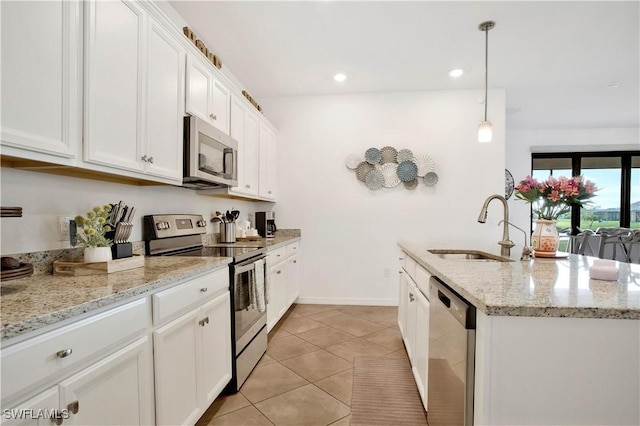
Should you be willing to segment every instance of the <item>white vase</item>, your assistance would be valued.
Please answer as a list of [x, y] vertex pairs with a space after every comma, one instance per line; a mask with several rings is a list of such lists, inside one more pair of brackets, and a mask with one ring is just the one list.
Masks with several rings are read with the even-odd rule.
[[537, 219], [535, 222], [535, 228], [532, 237], [532, 244], [535, 256], [540, 257], [555, 257], [559, 244], [559, 237], [556, 225], [556, 220]]
[[112, 260], [112, 253], [110, 247], [84, 247], [84, 263], [88, 263], [105, 262]]

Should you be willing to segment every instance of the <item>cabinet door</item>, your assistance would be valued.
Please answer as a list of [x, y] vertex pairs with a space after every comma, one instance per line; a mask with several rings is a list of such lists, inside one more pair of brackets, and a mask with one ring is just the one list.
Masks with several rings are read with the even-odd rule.
[[201, 398], [200, 406], [205, 409], [214, 401], [231, 379], [232, 360], [231, 337], [231, 313], [229, 292], [228, 291], [202, 306], [198, 319], [200, 337], [198, 380], [198, 392]]
[[[53, 425], [52, 418], [56, 416], [56, 413], [60, 415], [58, 385], [54, 387], [42, 392], [34, 397], [9, 409], [5, 409], [2, 414], [2, 425], [7, 426], [24, 426], [28, 425], [49, 426]], [[36, 419], [32, 418], [37, 414], [42, 414]]]
[[428, 366], [429, 330], [429, 302], [425, 296], [417, 289], [416, 296], [416, 319], [414, 351], [414, 355], [412, 363], [412, 368], [415, 380], [426, 411], [427, 408]]
[[210, 116], [211, 112], [212, 99], [213, 75], [207, 65], [193, 54], [189, 54], [187, 58], [187, 69], [186, 84], [187, 88], [186, 99], [186, 112], [193, 115], [200, 117], [208, 122], [212, 121]]
[[259, 196], [269, 199], [275, 199], [276, 195], [276, 168], [277, 170], [276, 143], [275, 134], [271, 128], [265, 123], [261, 123], [259, 136], [259, 179], [260, 181]]
[[85, 69], [85, 132], [84, 155], [87, 162], [136, 171], [143, 171], [145, 164], [142, 160], [142, 143], [144, 139], [144, 130], [142, 112], [143, 92], [145, 15], [135, 2], [122, 1], [101, 1], [93, 0], [85, 3], [86, 12]]
[[286, 269], [287, 291], [288, 295], [287, 300], [287, 309], [294, 303], [297, 298], [299, 294], [299, 275], [298, 256], [294, 255], [287, 259], [286, 264]]
[[244, 152], [243, 156], [244, 174], [244, 191], [251, 195], [257, 196], [259, 189], [258, 177], [259, 163], [258, 159], [259, 153], [259, 115], [248, 107], [245, 113], [244, 128], [244, 139], [243, 144]]
[[[81, 141], [81, 101], [79, 97], [82, 87], [80, 64], [82, 41], [80, 34], [81, 22], [79, 14], [80, 8], [79, 1], [54, 1], [25, 2], [19, 1], [1, 3], [1, 77], [2, 147], [15, 147], [27, 150], [25, 157], [39, 160], [57, 162], [64, 158], [76, 158]], [[54, 157], [40, 156], [36, 153], [43, 153]]]
[[194, 310], [162, 327], [154, 332], [156, 419], [158, 425], [194, 424], [200, 414], [199, 403], [197, 391], [198, 382], [197, 375], [197, 343], [199, 334], [198, 323], [199, 310]]
[[245, 153], [244, 137], [245, 121], [245, 105], [239, 96], [231, 96], [230, 123], [230, 135], [238, 144], [237, 154], [238, 154], [237, 162], [238, 170], [237, 177], [238, 183], [237, 187], [229, 188], [232, 193], [244, 194], [246, 186], [245, 179], [245, 167], [244, 163]]
[[406, 271], [402, 270], [399, 274], [399, 288], [398, 311], [398, 325], [404, 340], [406, 340], [406, 322], [407, 318], [408, 296], [408, 276]]
[[214, 77], [212, 88], [212, 104], [210, 117], [214, 126], [226, 134], [229, 134], [229, 126], [230, 112], [231, 96], [229, 88], [220, 80]]
[[185, 51], [179, 43], [162, 29], [155, 21], [150, 21], [149, 26], [148, 53], [147, 92], [148, 96], [147, 109], [147, 143], [143, 155], [147, 156], [146, 173], [182, 181], [184, 94]]
[[270, 268], [269, 299], [269, 303], [267, 306], [267, 318], [268, 330], [271, 330], [277, 323], [286, 310], [285, 308], [286, 298], [286, 293], [285, 262], [281, 262], [281, 263]]
[[69, 410], [69, 419], [64, 419], [64, 424], [88, 425], [86, 424], [125, 425], [152, 424], [154, 420], [153, 415], [153, 391], [151, 342], [146, 336], [76, 374], [60, 383], [60, 394], [61, 408]]
[[410, 277], [407, 277], [408, 287], [407, 315], [406, 320], [405, 334], [404, 339], [407, 352], [410, 360], [414, 363], [415, 353], [415, 347], [414, 349], [415, 342], [416, 320], [416, 312], [417, 308], [416, 293], [418, 291], [413, 281]]

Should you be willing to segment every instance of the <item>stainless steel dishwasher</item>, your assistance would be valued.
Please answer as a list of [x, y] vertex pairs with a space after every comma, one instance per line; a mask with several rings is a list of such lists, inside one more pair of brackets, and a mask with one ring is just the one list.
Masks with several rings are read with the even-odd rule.
[[433, 276], [428, 283], [431, 303], [429, 321], [428, 403], [427, 419], [430, 426], [449, 425], [473, 425], [475, 354], [476, 309]]

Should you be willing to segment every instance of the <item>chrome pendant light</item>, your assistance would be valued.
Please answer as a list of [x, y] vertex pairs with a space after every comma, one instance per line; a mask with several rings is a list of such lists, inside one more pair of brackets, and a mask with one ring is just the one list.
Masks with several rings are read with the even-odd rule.
[[478, 142], [491, 142], [492, 138], [492, 123], [487, 120], [487, 106], [488, 98], [487, 94], [488, 90], [488, 31], [495, 27], [495, 21], [485, 21], [478, 26], [479, 30], [485, 32], [485, 86], [484, 109], [484, 121], [480, 123], [478, 131]]

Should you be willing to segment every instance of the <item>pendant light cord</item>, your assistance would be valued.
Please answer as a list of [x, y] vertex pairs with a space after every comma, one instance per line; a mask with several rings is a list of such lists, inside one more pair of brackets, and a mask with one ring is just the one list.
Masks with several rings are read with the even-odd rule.
[[485, 91], [484, 120], [486, 123], [487, 119], [487, 115], [488, 93], [488, 32], [489, 28], [488, 28], [484, 30], [485, 32]]

